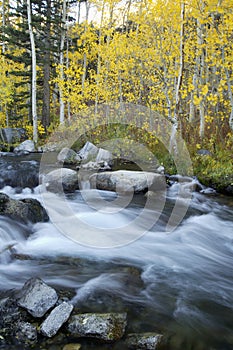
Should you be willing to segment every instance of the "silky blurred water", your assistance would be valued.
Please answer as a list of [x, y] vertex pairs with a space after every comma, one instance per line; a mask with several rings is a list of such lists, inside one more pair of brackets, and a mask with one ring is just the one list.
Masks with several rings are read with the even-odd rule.
[[[73, 300], [83, 311], [116, 311], [127, 310], [129, 317], [129, 332], [158, 331], [166, 335], [167, 342], [166, 349], [202, 350], [207, 349], [224, 350], [233, 349], [233, 204], [232, 198], [217, 196], [210, 197], [194, 192], [188, 212], [179, 226], [172, 233], [166, 233], [165, 227], [176, 197], [178, 184], [174, 184], [168, 191], [166, 205], [159, 219], [150, 230], [136, 240], [120, 247], [106, 249], [94, 248], [75, 242], [63, 235], [52, 222], [23, 225], [5, 217], [0, 217], [0, 272], [1, 282], [0, 287], [2, 292], [14, 288], [21, 288], [24, 282], [32, 276], [38, 276], [56, 288], [65, 288], [73, 291]], [[121, 229], [129, 221], [133, 223], [145, 204], [145, 196], [137, 195], [127, 207], [120, 211], [111, 210], [117, 194], [111, 192], [99, 192], [108, 204], [109, 210], [100, 212], [93, 210], [85, 201], [79, 190], [73, 194], [67, 195], [66, 199], [72, 209], [73, 213], [90, 225], [106, 229], [117, 228]], [[18, 191], [7, 185], [1, 190], [13, 198], [34, 198], [41, 199], [39, 186], [33, 189], [28, 188]], [[136, 273], [129, 277], [131, 268], [135, 268]], [[89, 196], [95, 196], [96, 192], [89, 189]], [[62, 208], [54, 208], [58, 210], [62, 216]]]

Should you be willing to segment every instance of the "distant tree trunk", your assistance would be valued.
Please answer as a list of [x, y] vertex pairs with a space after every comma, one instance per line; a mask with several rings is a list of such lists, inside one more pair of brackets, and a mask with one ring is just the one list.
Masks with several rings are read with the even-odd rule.
[[[2, 25], [4, 31], [4, 29], [6, 24], [5, 9], [5, 0], [2, 0]], [[5, 53], [5, 41], [3, 37], [2, 48], [2, 53]]]
[[[233, 97], [232, 88], [231, 84], [229, 71], [226, 65], [225, 67], [225, 71], [227, 83], [228, 90], [228, 94], [231, 107], [231, 111], [229, 119], [229, 126], [232, 131], [233, 131]], [[222, 52], [223, 62], [224, 64], [225, 58], [225, 53], [223, 48]]]
[[43, 96], [42, 117], [42, 123], [45, 129], [46, 130], [50, 123], [50, 86], [49, 81], [50, 83], [50, 78], [51, 52], [50, 45], [51, 45], [50, 41], [51, 35], [51, 0], [47, 0], [47, 15], [45, 33], [45, 37], [44, 48], [45, 46], [44, 62], [43, 71], [44, 69], [43, 88]]
[[[64, 66], [63, 68], [64, 62], [64, 48], [66, 33], [66, 25], [67, 9], [67, 5], [66, 0], [63, 0], [62, 18], [61, 31], [60, 53], [60, 78], [62, 82], [64, 79]], [[60, 104], [60, 124], [62, 124], [64, 123], [65, 115], [65, 106], [63, 98], [63, 94], [62, 87], [59, 88]]]
[[[197, 40], [198, 48], [201, 52], [198, 57], [198, 58], [197, 62], [199, 67], [198, 82], [199, 97], [200, 99], [199, 108], [200, 122], [199, 135], [201, 139], [203, 139], [205, 132], [205, 120], [204, 97], [201, 93], [201, 88], [203, 87], [204, 83], [204, 78], [205, 56], [203, 47], [204, 41], [204, 30], [203, 25], [198, 17], [197, 22]], [[201, 0], [201, 11], [205, 10], [204, 9], [204, 4]]]
[[180, 98], [182, 83], [183, 74], [184, 66], [184, 29], [185, 9], [185, 4], [186, 3], [182, 2], [181, 7], [181, 13], [180, 18], [181, 22], [180, 31], [180, 35], [179, 64], [179, 70], [175, 94], [175, 102], [174, 115], [172, 119], [173, 124], [172, 129], [172, 131], [170, 141], [170, 152], [174, 148], [175, 153], [176, 151], [176, 135], [178, 127], [178, 122], [180, 103]]
[[[83, 66], [82, 83], [82, 95], [84, 92], [85, 83], [87, 71], [87, 55], [85, 51], [84, 53], [83, 62]], [[87, 30], [87, 23], [89, 15], [89, 13], [90, 5], [87, 0], [86, 3], [86, 13], [85, 22], [86, 20], [85, 27], [85, 33]], [[84, 44], [85, 46], [85, 42], [84, 40]]]
[[38, 138], [38, 131], [37, 110], [37, 94], [36, 83], [37, 79], [36, 60], [36, 54], [35, 43], [32, 25], [31, 14], [31, 1], [27, 0], [27, 12], [28, 26], [30, 37], [31, 48], [32, 66], [32, 109], [33, 129], [33, 139], [36, 144], [37, 144]]

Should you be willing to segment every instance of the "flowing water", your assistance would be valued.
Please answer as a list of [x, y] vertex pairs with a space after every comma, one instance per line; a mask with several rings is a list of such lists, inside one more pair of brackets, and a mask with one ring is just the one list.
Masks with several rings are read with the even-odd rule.
[[[95, 248], [77, 243], [62, 234], [53, 222], [23, 225], [5, 217], [0, 217], [0, 259], [1, 293], [13, 288], [21, 288], [24, 282], [32, 276], [38, 276], [54, 287], [59, 289], [72, 290], [73, 301], [79, 306], [81, 311], [127, 311], [129, 320], [128, 332], [156, 331], [165, 334], [167, 341], [166, 349], [183, 350], [221, 350], [229, 350], [233, 348], [233, 198], [221, 196], [206, 196], [194, 191], [188, 211], [183, 220], [174, 231], [167, 233], [165, 227], [176, 197], [179, 185], [175, 184], [169, 188], [165, 207], [159, 219], [148, 232], [132, 242], [119, 247], [105, 248]], [[85, 201], [80, 190], [73, 194], [67, 195], [66, 199], [75, 214], [93, 226], [109, 229], [122, 227], [129, 220], [133, 223], [147, 200], [141, 195], [135, 196], [127, 207], [119, 212], [110, 211], [104, 212], [94, 211]], [[40, 186], [21, 190], [5, 185], [1, 190], [13, 198], [36, 198], [41, 200]], [[116, 193], [100, 191], [101, 196], [108, 202], [109, 208], [114, 205]], [[89, 189], [89, 196], [95, 197], [96, 192]], [[58, 212], [62, 213], [62, 208], [55, 208]], [[131, 229], [138, 229], [131, 224]], [[95, 349], [93, 343], [91, 348]]]

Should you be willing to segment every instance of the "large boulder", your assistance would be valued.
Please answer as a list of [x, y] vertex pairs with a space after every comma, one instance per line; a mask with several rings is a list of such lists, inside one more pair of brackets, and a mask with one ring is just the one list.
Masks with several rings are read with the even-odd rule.
[[23, 308], [27, 310], [33, 317], [39, 318], [44, 316], [46, 312], [50, 309], [57, 303], [58, 297], [56, 291], [51, 287], [44, 283], [41, 279], [36, 278], [32, 278], [26, 282], [20, 292], [20, 295], [18, 301], [18, 305]]
[[85, 144], [81, 150], [79, 150], [78, 154], [82, 160], [87, 160], [87, 161], [91, 160], [95, 160], [99, 150], [97, 146], [96, 146], [89, 141], [85, 143]]
[[101, 190], [105, 190], [114, 191], [121, 193], [125, 193], [134, 191], [136, 193], [143, 192], [147, 190], [164, 190], [166, 187], [165, 177], [162, 175], [156, 173], [148, 172], [135, 171], [119, 170], [120, 171], [98, 173], [94, 174], [90, 177], [90, 181], [92, 188], [96, 188]]
[[161, 334], [151, 333], [147, 332], [149, 333], [133, 334], [129, 334], [126, 339], [126, 343], [128, 348], [130, 349], [145, 350], [153, 350], [157, 349], [160, 344], [163, 337]]
[[67, 192], [72, 192], [79, 188], [79, 180], [78, 173], [75, 171], [71, 169], [65, 168], [60, 168], [62, 169], [57, 169], [52, 171], [46, 175], [43, 181], [47, 190], [51, 192], [57, 193], [62, 191]]
[[127, 313], [106, 313], [102, 314], [92, 313], [87, 313], [85, 314], [78, 314], [71, 317], [68, 324], [68, 329], [71, 334], [75, 337], [82, 337], [95, 338], [107, 342], [111, 342], [116, 341], [122, 338], [124, 334], [127, 323]]
[[0, 188], [1, 188], [7, 185], [18, 188], [24, 188], [26, 187], [33, 188], [39, 185], [39, 162], [34, 160], [28, 160], [12, 153], [14, 156], [4, 157], [4, 156], [0, 158]]
[[34, 223], [39, 222], [45, 222], [49, 220], [47, 213], [38, 200], [30, 198], [19, 200], [12, 199], [4, 193], [0, 193], [0, 215], [8, 216], [9, 217], [20, 221], [25, 223], [30, 222]]
[[36, 150], [34, 142], [31, 140], [25, 140], [25, 141], [21, 143], [21, 144], [14, 148], [14, 153], [28, 153], [35, 152]]
[[0, 131], [0, 142], [11, 144], [22, 142], [26, 137], [26, 130], [23, 128], [1, 128]]
[[58, 162], [61, 163], [67, 164], [71, 165], [79, 163], [81, 160], [81, 158], [76, 152], [69, 148], [65, 147], [59, 153], [57, 157]]
[[47, 337], [51, 337], [55, 335], [64, 323], [68, 320], [73, 309], [73, 305], [66, 302], [63, 302], [55, 308], [53, 309], [49, 315], [42, 324], [41, 327], [41, 333]]

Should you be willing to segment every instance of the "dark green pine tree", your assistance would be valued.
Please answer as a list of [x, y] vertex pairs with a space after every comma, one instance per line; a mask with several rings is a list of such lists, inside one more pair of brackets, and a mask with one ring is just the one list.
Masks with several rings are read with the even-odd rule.
[[[60, 44], [62, 25], [62, 12], [63, 4], [62, 0], [31, 0], [32, 14], [32, 25], [34, 30], [37, 58], [37, 64], [40, 68], [38, 72], [37, 87], [37, 100], [38, 116], [46, 130], [50, 123], [50, 111], [52, 84], [50, 83], [55, 74], [54, 65], [59, 62]], [[6, 55], [10, 59], [16, 62], [24, 63], [26, 68], [24, 72], [14, 72], [12, 73], [24, 76], [24, 84], [31, 85], [31, 53], [30, 42], [27, 19], [27, 13], [26, 0], [18, 0], [13, 5], [9, 5], [9, 10], [10, 14], [8, 22], [1, 31], [1, 36], [8, 48], [12, 47], [25, 48], [24, 52], [19, 56], [14, 55], [12, 49], [12, 55], [8, 49]], [[19, 96], [15, 96], [15, 105], [20, 101], [20, 106], [24, 107], [27, 106], [29, 111], [29, 120], [31, 120], [31, 96], [30, 89], [24, 89], [24, 91], [30, 90]], [[69, 20], [75, 20], [70, 17]]]

